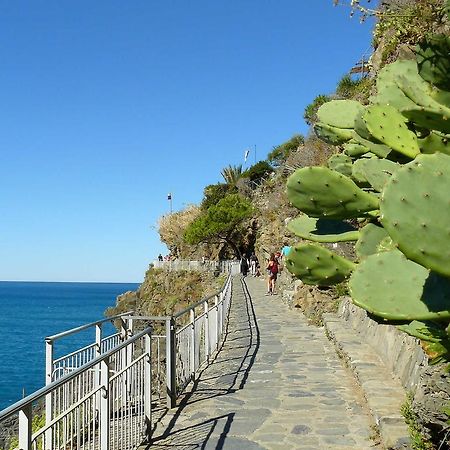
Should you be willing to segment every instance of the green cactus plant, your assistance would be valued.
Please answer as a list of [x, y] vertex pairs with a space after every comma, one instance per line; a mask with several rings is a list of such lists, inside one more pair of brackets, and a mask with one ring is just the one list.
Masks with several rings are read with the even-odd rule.
[[352, 100], [332, 100], [332, 101], [325, 103], [318, 109], [317, 114], [320, 123], [322, 123], [341, 129], [353, 129], [356, 116], [361, 115], [364, 108], [358, 101]]
[[394, 174], [384, 188], [381, 199], [380, 218], [382, 224], [398, 247], [408, 258], [432, 270], [445, 276], [450, 276], [450, 249], [447, 244], [450, 236], [450, 205], [449, 201], [450, 183], [450, 156], [439, 153], [429, 155], [420, 155], [413, 161], [405, 165]]
[[306, 284], [316, 284], [324, 286], [329, 286], [337, 284], [348, 278], [355, 266], [354, 263], [336, 254], [325, 248], [315, 244], [298, 244], [293, 247], [286, 257], [286, 265], [289, 271], [299, 278]]
[[373, 314], [387, 320], [400, 321], [423, 320], [431, 320], [446, 321], [450, 319], [450, 280], [440, 277], [418, 264], [407, 259], [398, 249], [369, 256], [355, 267], [349, 282], [349, 287], [353, 302]]
[[386, 105], [373, 105], [368, 108], [364, 114], [363, 119], [368, 129], [373, 136], [381, 142], [387, 145], [392, 149], [410, 158], [416, 157], [420, 152], [416, 135], [407, 128], [404, 117], [397, 109], [392, 106]]
[[450, 134], [450, 115], [443, 109], [434, 109], [417, 106], [417, 107], [402, 110], [402, 115], [408, 118], [412, 122], [430, 130], [436, 130], [446, 134]]
[[324, 167], [307, 167], [298, 170], [287, 179], [287, 196], [291, 203], [301, 211], [312, 217], [321, 217], [329, 219], [343, 219], [371, 215], [373, 211], [378, 209], [379, 201], [377, 197], [360, 189], [350, 178], [332, 170]]
[[348, 129], [334, 127], [324, 123], [320, 123], [314, 124], [314, 129], [318, 137], [324, 141], [332, 145], [339, 145], [344, 143], [348, 141], [352, 138], [352, 130]]
[[358, 240], [355, 245], [355, 250], [358, 257], [360, 261], [369, 256], [378, 252], [378, 247], [380, 243], [384, 238], [389, 237], [385, 229], [372, 223], [369, 223], [362, 228], [359, 232], [359, 236]]
[[341, 153], [339, 154], [335, 154], [330, 157], [327, 162], [327, 166], [331, 169], [343, 174], [347, 176], [351, 176], [352, 172], [352, 159], [347, 155]]
[[416, 48], [418, 71], [421, 77], [433, 85], [446, 91], [450, 91], [450, 60], [449, 56], [450, 52], [450, 37], [445, 35], [433, 35], [435, 36], [426, 37]]
[[354, 131], [352, 135], [354, 141], [363, 146], [369, 149], [370, 152], [381, 158], [386, 158], [391, 152], [391, 148], [386, 145], [372, 142], [372, 141], [365, 139], [355, 132]]
[[350, 225], [344, 222], [326, 219], [322, 219], [312, 218], [305, 215], [302, 215], [290, 221], [287, 226], [288, 230], [295, 234], [296, 236], [315, 242], [331, 243], [349, 241], [357, 241], [360, 232]]
[[348, 142], [343, 145], [344, 149], [344, 153], [351, 157], [357, 157], [365, 154], [371, 151], [370, 150], [369, 148], [363, 145], [358, 143], [352, 139], [352, 140]]
[[446, 135], [438, 132], [432, 131], [427, 136], [423, 138], [418, 140], [419, 146], [422, 153], [429, 154], [440, 152], [445, 154], [450, 155], [450, 135]]
[[359, 180], [366, 180], [376, 191], [381, 192], [384, 186], [394, 172], [395, 173], [400, 167], [400, 165], [392, 161], [386, 159], [372, 158], [368, 158], [364, 159], [360, 159], [356, 160], [352, 167], [353, 171], [353, 177]]

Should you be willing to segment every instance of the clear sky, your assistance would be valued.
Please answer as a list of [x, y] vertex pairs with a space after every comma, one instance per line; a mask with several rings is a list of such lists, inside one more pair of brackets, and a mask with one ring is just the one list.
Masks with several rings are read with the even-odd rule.
[[333, 0], [190, 0], [106, 0], [84, 1], [49, 0], [19, 1], [0, 0], [0, 280], [95, 281], [140, 282], [150, 261], [165, 250], [156, 231], [158, 217], [169, 211], [168, 192], [173, 192], [173, 210], [201, 201], [203, 186], [221, 181], [220, 170], [230, 164], [242, 164], [245, 148], [252, 147], [248, 162], [254, 163], [254, 145], [257, 159], [264, 159], [273, 146], [288, 140], [295, 133], [308, 131], [302, 117], [305, 106], [321, 93], [332, 93], [337, 82], [370, 47], [372, 23], [360, 24], [357, 18], [350, 19], [347, 7], [333, 7]]

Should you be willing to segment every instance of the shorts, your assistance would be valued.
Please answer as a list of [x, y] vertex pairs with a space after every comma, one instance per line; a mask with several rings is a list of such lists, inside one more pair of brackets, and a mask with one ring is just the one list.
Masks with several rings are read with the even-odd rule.
[[269, 273], [269, 278], [275, 281], [277, 280], [277, 274], [271, 273]]

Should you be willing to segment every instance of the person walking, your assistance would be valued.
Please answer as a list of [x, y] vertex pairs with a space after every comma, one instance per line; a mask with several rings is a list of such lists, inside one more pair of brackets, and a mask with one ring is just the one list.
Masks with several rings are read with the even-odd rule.
[[258, 259], [254, 252], [253, 252], [250, 258], [250, 272], [253, 277], [256, 277], [257, 269]]
[[240, 261], [240, 271], [244, 278], [245, 277], [246, 277], [248, 272], [249, 266], [249, 262], [248, 262], [246, 254], [243, 254]]
[[271, 253], [271, 254], [266, 268], [268, 276], [267, 285], [268, 292], [267, 290], [267, 295], [275, 295], [275, 286], [277, 278], [279, 266], [278, 268], [278, 261], [274, 253]]

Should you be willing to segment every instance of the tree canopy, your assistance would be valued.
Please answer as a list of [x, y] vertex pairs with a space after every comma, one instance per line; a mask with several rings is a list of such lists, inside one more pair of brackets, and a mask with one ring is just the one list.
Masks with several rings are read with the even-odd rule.
[[237, 256], [240, 256], [236, 238], [232, 237], [239, 229], [244, 220], [252, 216], [253, 209], [251, 203], [238, 194], [228, 194], [216, 204], [211, 206], [192, 222], [187, 228], [184, 235], [186, 241], [191, 244], [198, 244], [202, 242], [225, 242], [230, 245]]

